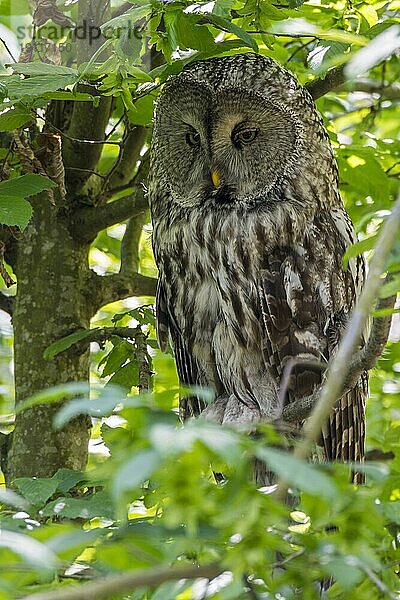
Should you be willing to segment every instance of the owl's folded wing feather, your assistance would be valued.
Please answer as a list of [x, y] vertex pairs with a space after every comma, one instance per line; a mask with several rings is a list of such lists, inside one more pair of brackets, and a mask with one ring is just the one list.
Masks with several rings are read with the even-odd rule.
[[[160, 276], [158, 281], [156, 297], [157, 331], [157, 336], [160, 349], [165, 352], [169, 342], [169, 336], [172, 344], [177, 370], [180, 383], [185, 386], [201, 386], [199, 372], [195, 361], [188, 350], [183, 339], [181, 332], [171, 310], [168, 305], [165, 290]], [[206, 405], [202, 399], [196, 395], [180, 397], [180, 414], [183, 421], [192, 416], [198, 416], [204, 409]]]
[[[280, 381], [286, 364], [291, 358], [295, 361], [286, 394], [287, 403], [312, 393], [323, 377], [323, 368], [334, 354], [355, 301], [359, 282], [355, 280], [354, 264], [343, 270], [341, 260], [347, 241], [339, 236], [329, 242], [328, 228], [324, 227], [324, 235], [318, 241], [318, 230], [301, 249], [282, 248], [267, 257], [264, 270], [260, 274], [258, 289], [262, 320], [265, 332], [264, 350], [265, 360], [274, 376]], [[364, 415], [367, 390], [367, 375], [339, 400], [321, 433], [326, 459], [340, 459], [354, 461], [362, 460], [364, 452]], [[322, 369], [306, 363], [321, 362]], [[332, 222], [330, 232], [336, 232]]]

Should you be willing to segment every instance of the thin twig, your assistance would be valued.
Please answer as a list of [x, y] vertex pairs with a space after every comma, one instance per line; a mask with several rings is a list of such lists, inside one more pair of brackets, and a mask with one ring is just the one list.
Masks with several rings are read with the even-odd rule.
[[85, 583], [79, 586], [70, 585], [65, 587], [37, 593], [25, 596], [23, 600], [80, 600], [83, 598], [86, 600], [102, 600], [109, 597], [127, 593], [140, 587], [157, 586], [164, 582], [185, 579], [192, 579], [203, 578], [212, 579], [221, 574], [225, 570], [217, 563], [212, 563], [203, 566], [189, 565], [191, 566], [158, 567], [142, 571], [137, 571], [118, 574], [98, 579], [97, 581]]
[[0, 42], [2, 43], [9, 55], [15, 64], [17, 61], [10, 50], [7, 44], [3, 38], [0, 38]]
[[375, 586], [388, 598], [392, 600], [398, 600], [398, 595], [392, 593], [386, 584], [380, 579], [376, 575], [369, 567], [363, 564], [359, 560], [359, 565], [366, 575]]
[[89, 173], [94, 176], [96, 176], [104, 180], [106, 179], [106, 176], [96, 172], [92, 169], [87, 169], [83, 168], [73, 167], [66, 166], [65, 169], [66, 171], [70, 170], [75, 171]]

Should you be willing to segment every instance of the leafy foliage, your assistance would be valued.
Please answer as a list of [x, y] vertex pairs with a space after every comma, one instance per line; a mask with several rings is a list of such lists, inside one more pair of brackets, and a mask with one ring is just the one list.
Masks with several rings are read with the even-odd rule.
[[[119, 575], [144, 568], [151, 574], [161, 566], [218, 564], [222, 575], [209, 584], [207, 580], [159, 582], [155, 575], [151, 584], [112, 595], [137, 600], [182, 600], [205, 597], [218, 599], [318, 597], [319, 581], [333, 576], [328, 598], [373, 599], [398, 596], [398, 545], [400, 526], [400, 498], [399, 383], [400, 345], [398, 329], [371, 377], [371, 396], [368, 407], [368, 450], [379, 461], [366, 462], [367, 485], [357, 488], [348, 482], [351, 466], [307, 463], [287, 454], [284, 440], [267, 425], [257, 438], [199, 420], [182, 427], [177, 416], [178, 382], [171, 354], [161, 355], [156, 347], [153, 307], [132, 300], [103, 307], [92, 321], [92, 329], [78, 329], [47, 347], [46, 356], [50, 365], [106, 327], [133, 327], [137, 335], [124, 339], [114, 334], [92, 344], [92, 391], [84, 384], [61, 385], [20, 403], [18, 412], [46, 404], [55, 409], [54, 428], [60, 431], [69, 421], [90, 414], [94, 423], [88, 472], [63, 469], [47, 478], [17, 478], [13, 491], [0, 491], [0, 599], [16, 598], [44, 589], [56, 593], [66, 585], [64, 580]], [[0, 57], [4, 67], [0, 74], [0, 219], [7, 233], [25, 229], [35, 207], [35, 195], [58, 185], [27, 167], [27, 157], [17, 153], [11, 133], [16, 130], [31, 138], [59, 102], [73, 108], [77, 102], [96, 107], [106, 98], [113, 97], [108, 137], [101, 154], [96, 175], [105, 185], [118, 164], [117, 145], [130, 127], [145, 127], [144, 148], [149, 144], [154, 103], [162, 83], [192, 60], [258, 50], [293, 71], [303, 84], [329, 77], [331, 68], [345, 66], [346, 83], [317, 100], [338, 161], [342, 195], [361, 239], [344, 258], [373, 250], [381, 222], [388, 216], [399, 185], [400, 153], [398, 109], [399, 35], [398, 1], [344, 3], [291, 0], [283, 4], [254, 0], [220, 0], [205, 2], [141, 0], [101, 24], [103, 35], [95, 52], [84, 61], [78, 59], [72, 29], [61, 29], [62, 18], [78, 20], [78, 3], [49, 4], [53, 21], [41, 21], [37, 28], [36, 45], [27, 45], [19, 62], [11, 63], [6, 50]], [[121, 247], [125, 226], [113, 226], [101, 231], [91, 246], [90, 263], [100, 273], [117, 273], [124, 256]], [[2, 333], [0, 352], [0, 430], [7, 434], [11, 428], [9, 380], [10, 336]], [[289, 504], [282, 503], [275, 488], [257, 490], [249, 478], [255, 458], [262, 461], [291, 487]], [[10, 15], [27, 23], [28, 3], [21, 1], [1, 4], [0, 23], [9, 33], [7, 44], [15, 47]], [[147, 223], [138, 246], [138, 263], [142, 275], [157, 276], [149, 244]], [[393, 278], [381, 295], [400, 290], [398, 247], [387, 262]], [[42, 62], [39, 41], [47, 43], [55, 59]], [[113, 194], [114, 201], [133, 191], [135, 182], [131, 181]], [[57, 40], [50, 43], [44, 32], [54, 23]], [[49, 117], [45, 126], [58, 135], [57, 127]], [[225, 479], [217, 484], [213, 473], [224, 473]]]

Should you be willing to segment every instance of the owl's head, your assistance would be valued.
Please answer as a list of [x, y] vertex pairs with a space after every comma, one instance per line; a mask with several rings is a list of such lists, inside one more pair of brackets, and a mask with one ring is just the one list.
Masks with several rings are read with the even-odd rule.
[[153, 175], [164, 186], [168, 186], [174, 200], [183, 206], [195, 206], [207, 200], [223, 205], [240, 202], [253, 204], [265, 199], [278, 183], [281, 188], [283, 181], [296, 177], [312, 153], [312, 135], [318, 133], [318, 144], [323, 144], [322, 125], [311, 98], [291, 74], [267, 57], [249, 53], [197, 62], [169, 81], [160, 96], [156, 109], [151, 163]]

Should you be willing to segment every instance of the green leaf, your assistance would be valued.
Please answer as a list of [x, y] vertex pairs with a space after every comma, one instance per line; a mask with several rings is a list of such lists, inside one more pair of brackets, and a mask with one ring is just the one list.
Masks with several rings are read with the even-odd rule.
[[331, 28], [329, 29], [324, 29], [324, 28], [300, 18], [291, 18], [286, 20], [275, 23], [271, 26], [270, 32], [278, 34], [288, 34], [288, 38], [292, 34], [297, 36], [306, 35], [312, 35], [318, 38], [323, 39], [351, 44], [358, 46], [362, 46], [367, 44], [368, 40], [362, 36], [338, 29]]
[[215, 48], [214, 37], [206, 26], [198, 24], [199, 16], [195, 14], [186, 14], [179, 10], [170, 10], [165, 13], [164, 19], [166, 30], [172, 51], [179, 47], [181, 49], [193, 49], [201, 51], [206, 51]]
[[36, 174], [27, 174], [15, 178], [0, 182], [0, 194], [9, 196], [25, 198], [39, 193], [46, 190], [57, 187], [57, 184], [48, 178], [44, 176]]
[[57, 481], [57, 489], [63, 492], [67, 492], [74, 487], [79, 483], [86, 480], [87, 478], [83, 472], [65, 468], [60, 468], [51, 478]]
[[87, 383], [79, 382], [61, 384], [42, 391], [21, 402], [17, 405], [15, 410], [16, 414], [19, 414], [25, 410], [34, 406], [54, 403], [69, 397], [71, 396], [82, 395], [86, 397], [89, 395], [89, 387]]
[[214, 4], [214, 6], [212, 12], [218, 16], [229, 19], [230, 17], [232, 6], [235, 4], [235, 0], [216, 0]]
[[18, 226], [23, 232], [26, 227], [32, 215], [32, 206], [28, 201], [20, 197], [14, 197], [7, 195], [3, 195], [0, 188], [1, 197], [0, 195], [0, 223], [5, 225], [14, 226]]
[[137, 406], [140, 401], [136, 398], [124, 398], [125, 395], [123, 389], [115, 385], [108, 384], [108, 385], [99, 389], [92, 388], [92, 397], [97, 390], [97, 397], [88, 398], [85, 394], [83, 397], [69, 401], [62, 406], [55, 416], [54, 421], [54, 426], [58, 429], [62, 427], [69, 421], [79, 415], [86, 414], [99, 418], [111, 415], [117, 405], [123, 401], [125, 406]]
[[258, 458], [267, 464], [269, 468], [279, 475], [280, 477], [289, 482], [298, 488], [316, 496], [321, 496], [330, 499], [337, 497], [339, 492], [334, 482], [326, 473], [322, 472], [321, 468], [315, 464], [310, 464], [284, 452], [272, 448], [258, 447], [255, 453]]
[[52, 360], [56, 356], [78, 342], [83, 340], [92, 335], [92, 329], [81, 329], [69, 335], [56, 341], [46, 348], [42, 356], [47, 360]]
[[155, 98], [154, 94], [149, 94], [135, 101], [133, 107], [128, 113], [129, 119], [132, 124], [145, 126], [150, 124], [152, 121], [154, 109], [154, 104]]
[[55, 492], [57, 490], [58, 484], [57, 480], [50, 478], [31, 478], [26, 477], [14, 479], [14, 483], [22, 495], [29, 501], [36, 506], [41, 507]]
[[389, 180], [382, 166], [375, 156], [374, 149], [370, 147], [354, 146], [350, 146], [342, 148], [338, 152], [338, 159], [341, 179], [347, 183], [349, 187], [361, 193], [364, 197], [370, 196], [376, 200], [380, 200], [384, 201], [388, 196], [389, 192]]
[[77, 70], [69, 67], [49, 63], [39, 62], [30, 62], [26, 63], [13, 63], [9, 65], [13, 70], [16, 73], [33, 76], [48, 75], [72, 75], [77, 76], [78, 74]]
[[348, 247], [342, 259], [342, 262], [345, 268], [347, 268], [349, 260], [350, 259], [360, 255], [369, 250], [373, 249], [375, 245], [377, 238], [377, 234], [376, 234], [369, 237], [359, 241], [355, 243]]
[[337, 41], [329, 42], [328, 41], [315, 48], [308, 56], [308, 61], [312, 69], [317, 73], [321, 75], [325, 74], [328, 69], [344, 62], [347, 58], [346, 50], [349, 48], [349, 44]]
[[115, 372], [116, 373], [112, 376], [107, 385], [111, 384], [114, 385], [119, 386], [128, 391], [134, 386], [138, 385], [138, 366], [136, 361], [130, 361]]
[[97, 106], [100, 99], [100, 96], [93, 96], [90, 94], [82, 92], [68, 91], [57, 91], [55, 92], [50, 92], [43, 94], [44, 98], [51, 100], [64, 100], [76, 102], [84, 101], [87, 102], [89, 101], [93, 103], [94, 106]]
[[9, 131], [14, 130], [20, 127], [29, 121], [33, 119], [33, 115], [25, 108], [16, 106], [18, 107], [11, 108], [4, 112], [0, 114], [0, 131]]
[[107, 492], [102, 491], [88, 497], [79, 498], [61, 497], [47, 504], [43, 510], [43, 516], [47, 517], [55, 515], [61, 517], [73, 519], [78, 518], [88, 520], [96, 517], [100, 517], [114, 520], [114, 508], [110, 497]]
[[397, 276], [396, 276], [390, 281], [386, 283], [380, 288], [379, 293], [379, 297], [382, 298], [387, 298], [391, 296], [393, 296], [400, 292], [400, 275], [399, 275]]
[[341, 557], [335, 557], [330, 559], [326, 566], [326, 570], [329, 575], [333, 576], [336, 581], [340, 584], [344, 590], [350, 590], [365, 577], [364, 573], [358, 568], [359, 564], [358, 558], [354, 556], [343, 556]]
[[129, 28], [129, 30], [132, 30], [135, 23], [141, 19], [146, 17], [151, 14], [152, 8], [151, 4], [144, 4], [144, 5], [131, 8], [122, 14], [108, 21], [101, 26], [101, 30], [106, 37], [110, 37], [110, 36], [113, 31], [117, 31], [119, 27]]
[[7, 87], [7, 94], [10, 99], [15, 100], [19, 100], [26, 97], [38, 97], [48, 92], [53, 92], [64, 88], [77, 82], [78, 78], [76, 75], [38, 75], [40, 76], [30, 77], [25, 79], [11, 77], [2, 77], [1, 80]]
[[226, 19], [215, 14], [211, 13], [212, 14], [204, 15], [210, 23], [214, 25], [221, 30], [226, 31], [233, 34], [237, 37], [244, 42], [245, 46], [252, 48], [256, 52], [258, 52], [258, 46], [256, 41], [254, 37], [232, 22]]
[[378, 505], [378, 509], [382, 512], [389, 522], [394, 523], [400, 526], [400, 501], [393, 501], [391, 502], [385, 502]]
[[201, 420], [190, 422], [183, 427], [178, 429], [174, 426], [163, 423], [158, 423], [153, 426], [150, 431], [150, 439], [153, 445], [161, 454], [174, 456], [191, 450], [196, 443], [200, 443], [206, 446], [220, 458], [229, 463], [239, 460], [242, 453], [242, 448], [240, 444], [240, 436], [235, 432], [212, 423]]
[[131, 343], [126, 340], [118, 340], [118, 342], [114, 344], [113, 348], [106, 357], [106, 363], [103, 369], [102, 377], [106, 377], [111, 375], [121, 368], [128, 359], [133, 357], [135, 352], [135, 348]]
[[152, 449], [148, 450], [144, 450], [140, 452], [123, 464], [123, 465], [117, 472], [113, 479], [113, 495], [118, 498], [125, 492], [131, 490], [140, 485], [149, 478], [152, 474], [161, 464], [161, 457], [159, 453]]

